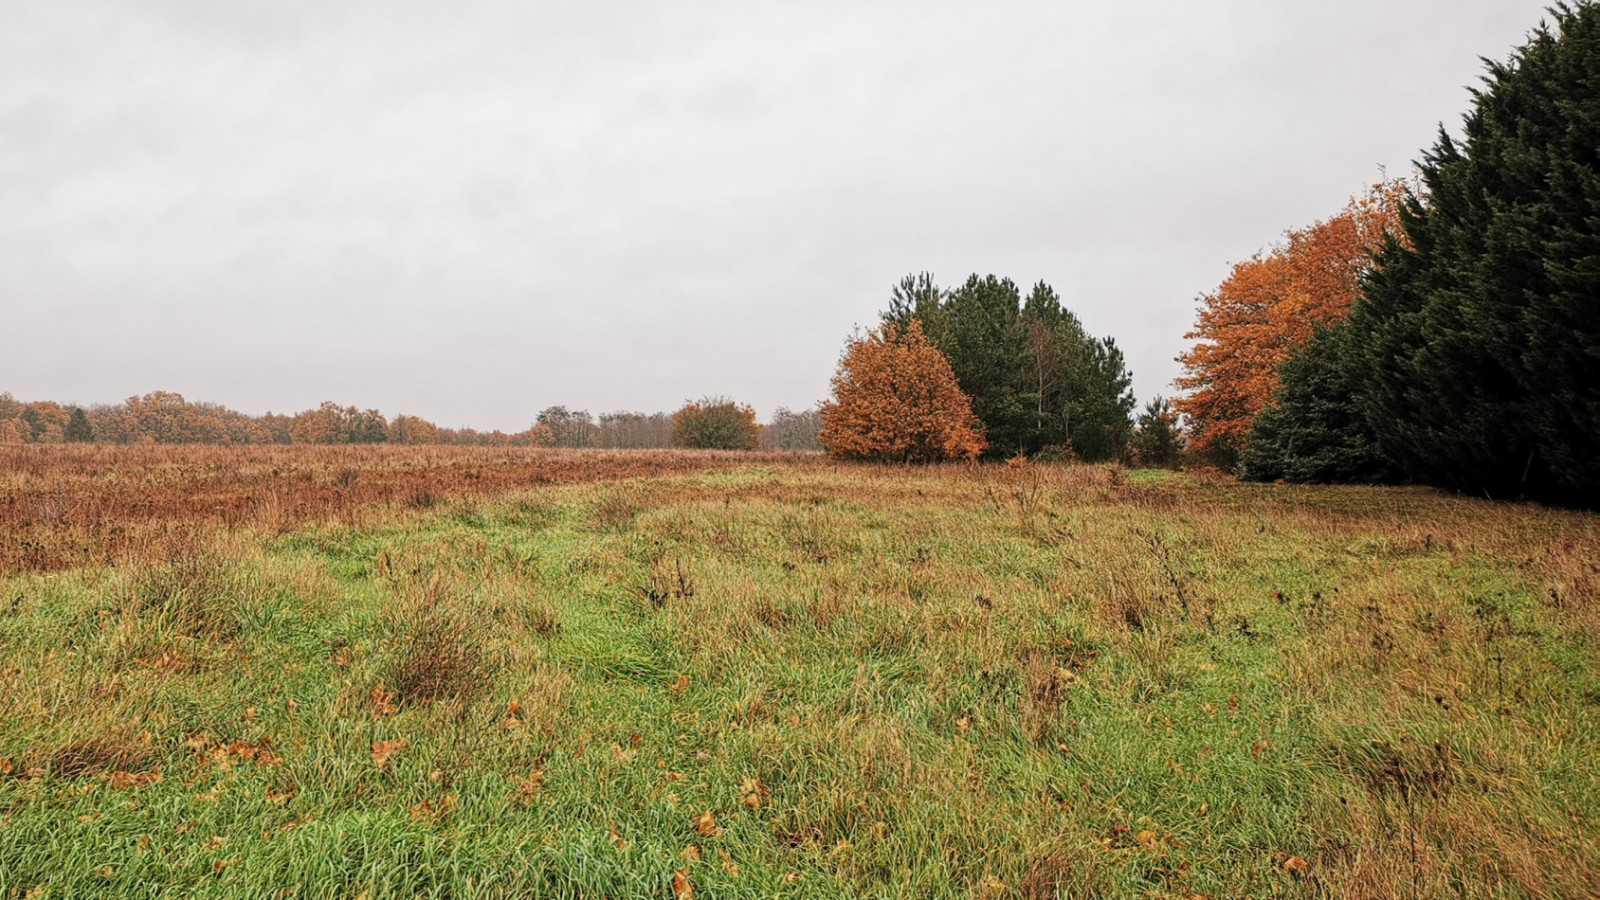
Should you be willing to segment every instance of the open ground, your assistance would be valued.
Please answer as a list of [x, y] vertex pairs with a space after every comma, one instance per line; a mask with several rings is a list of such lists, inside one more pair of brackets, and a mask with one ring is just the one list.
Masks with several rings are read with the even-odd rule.
[[0, 453], [0, 897], [278, 897], [1585, 897], [1600, 883], [1600, 520], [1593, 515], [1454, 497], [1423, 489], [1249, 485], [1204, 475], [1069, 465], [894, 467], [834, 464], [818, 456], [410, 448], [20, 448]]

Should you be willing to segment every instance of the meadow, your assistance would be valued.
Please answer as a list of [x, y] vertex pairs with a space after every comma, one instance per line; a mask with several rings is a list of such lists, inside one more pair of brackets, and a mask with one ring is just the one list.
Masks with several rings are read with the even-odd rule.
[[433, 448], [15, 448], [0, 448], [0, 897], [598, 897], [1142, 897], [1590, 897], [1600, 877], [1600, 520], [1589, 514], [1455, 497], [1427, 489], [1244, 484], [1209, 474], [1070, 465], [884, 467], [835, 463], [814, 455]]

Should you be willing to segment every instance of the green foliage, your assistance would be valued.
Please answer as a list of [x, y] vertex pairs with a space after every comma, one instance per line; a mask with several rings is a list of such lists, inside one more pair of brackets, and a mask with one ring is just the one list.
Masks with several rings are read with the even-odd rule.
[[71, 411], [71, 416], [64, 433], [65, 441], [71, 443], [93, 443], [94, 437], [93, 429], [84, 410], [74, 406]]
[[1112, 340], [1089, 337], [1076, 315], [1062, 307], [1054, 288], [1040, 281], [1024, 299], [1011, 279], [972, 274], [959, 289], [941, 290], [927, 272], [905, 278], [892, 289], [889, 307], [882, 315], [883, 322], [903, 326], [916, 318], [930, 340], [946, 355], [962, 389], [972, 400], [973, 410], [985, 428], [992, 457], [1039, 454], [1047, 448], [1068, 448], [1079, 458], [1091, 461], [1119, 459], [1126, 449], [1134, 403], [1124, 357]]
[[[133, 567], [5, 576], [0, 591], [0, 895], [60, 897], [315, 897], [667, 897], [680, 868], [697, 896], [722, 898], [1227, 897], [1584, 897], [1600, 871], [1594, 743], [1599, 729], [1593, 523], [1582, 516], [1408, 491], [1261, 487], [1087, 465], [900, 469], [767, 465], [657, 479], [530, 488], [482, 502], [475, 516], [394, 509], [285, 536], [217, 533], [240, 557], [183, 551]], [[640, 590], [664, 578], [658, 606]]]
[[1158, 395], [1147, 403], [1139, 417], [1129, 444], [1136, 464], [1142, 467], [1166, 468], [1176, 465], [1184, 448], [1184, 438], [1177, 421], [1177, 415], [1168, 399]]
[[[1590, 506], [1600, 504], [1600, 219], [1600, 7], [1587, 3], [1552, 9], [1556, 30], [1541, 26], [1507, 63], [1493, 63], [1466, 119], [1461, 142], [1443, 132], [1420, 166], [1424, 191], [1408, 199], [1400, 214], [1405, 237], [1388, 236], [1349, 318], [1338, 327], [1340, 353], [1327, 346], [1290, 367], [1283, 397], [1260, 432], [1270, 446], [1251, 459], [1251, 475], [1350, 479], [1385, 474], [1496, 498], [1526, 497]], [[1375, 455], [1391, 467], [1373, 466]]]
[[1255, 420], [1248, 450], [1241, 457], [1242, 476], [1248, 480], [1271, 481], [1281, 479], [1296, 483], [1369, 482], [1398, 479], [1399, 474], [1381, 455], [1354, 398], [1362, 388], [1362, 378], [1352, 364], [1353, 352], [1345, 346], [1353, 332], [1348, 329], [1318, 329], [1311, 340], [1286, 361], [1280, 371], [1281, 383], [1273, 401]]

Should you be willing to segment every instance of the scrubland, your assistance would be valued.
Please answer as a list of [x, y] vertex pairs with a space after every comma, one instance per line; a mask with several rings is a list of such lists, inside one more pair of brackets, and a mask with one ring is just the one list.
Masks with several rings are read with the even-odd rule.
[[1422, 489], [1249, 485], [1202, 475], [1069, 465], [901, 467], [837, 465], [813, 456], [456, 449], [205, 450], [22, 448], [0, 457], [0, 896], [23, 897], [1583, 897], [1600, 881], [1600, 521], [1592, 515], [1453, 497]]

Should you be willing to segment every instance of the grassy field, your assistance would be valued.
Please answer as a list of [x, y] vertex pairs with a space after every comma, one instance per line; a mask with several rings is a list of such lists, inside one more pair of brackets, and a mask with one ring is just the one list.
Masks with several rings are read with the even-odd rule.
[[[1413, 490], [1246, 485], [1197, 475], [1073, 466], [882, 468], [834, 465], [813, 457], [661, 457], [644, 469], [498, 451], [505, 479], [458, 477], [439, 490], [380, 472], [411, 471], [404, 452], [294, 457], [289, 451], [210, 451], [204, 462], [102, 449], [62, 467], [42, 448], [0, 459], [0, 543], [0, 825], [0, 897], [1294, 897], [1587, 897], [1600, 880], [1600, 518]], [[116, 517], [110, 496], [186, 482], [169, 505]], [[242, 479], [262, 506], [208, 509], [182, 499]], [[471, 450], [437, 464], [471, 471]]]

